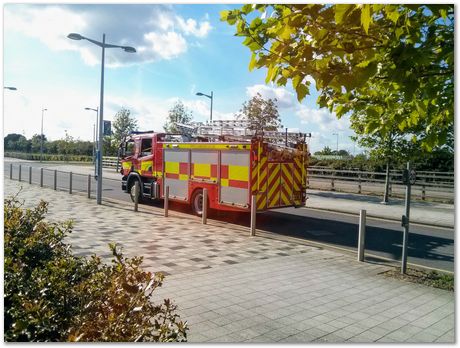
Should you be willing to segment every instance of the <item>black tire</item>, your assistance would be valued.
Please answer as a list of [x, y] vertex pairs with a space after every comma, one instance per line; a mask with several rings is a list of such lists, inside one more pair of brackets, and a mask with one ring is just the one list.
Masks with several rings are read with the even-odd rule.
[[[192, 196], [190, 204], [191, 204], [192, 213], [198, 216], [202, 216], [203, 210], [203, 191], [202, 189], [198, 189], [196, 190], [195, 190]], [[207, 210], [209, 214], [209, 197], [208, 195]]]
[[140, 190], [139, 194], [138, 203], [143, 203], [144, 201], [144, 200], [142, 192], [142, 185], [140, 181], [136, 178], [131, 181], [128, 191], [131, 199], [133, 203], [135, 201], [134, 196], [135, 183], [136, 181], [139, 182], [139, 190]]

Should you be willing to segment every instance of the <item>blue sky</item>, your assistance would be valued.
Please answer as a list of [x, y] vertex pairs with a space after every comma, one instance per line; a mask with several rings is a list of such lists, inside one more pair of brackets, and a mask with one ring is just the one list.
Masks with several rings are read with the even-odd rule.
[[3, 69], [4, 85], [18, 87], [17, 91], [4, 90], [4, 134], [15, 132], [30, 136], [40, 133], [41, 109], [47, 108], [44, 118], [44, 133], [51, 140], [63, 138], [66, 131], [75, 138], [92, 141], [95, 112], [84, 111], [84, 107], [99, 107], [100, 69], [101, 49], [85, 40], [77, 41], [67, 39], [66, 35], [72, 31], [101, 42], [103, 31], [109, 43], [134, 46], [138, 52], [133, 54], [117, 49], [106, 49], [104, 119], [111, 120], [120, 107], [127, 107], [138, 121], [141, 129], [161, 131], [169, 109], [179, 98], [193, 112], [195, 121], [203, 121], [209, 118], [209, 99], [196, 96], [196, 92], [214, 93], [213, 119], [232, 119], [243, 103], [258, 92], [267, 98], [277, 98], [283, 125], [291, 129], [312, 133], [311, 152], [317, 151], [327, 145], [335, 149], [337, 137], [331, 133], [339, 133], [339, 147], [353, 152], [354, 147], [349, 137], [352, 133], [347, 117], [339, 120], [325, 109], [319, 109], [315, 103], [317, 95], [314, 87], [305, 101], [299, 104], [290, 85], [285, 88], [265, 84], [265, 69], [248, 71], [250, 51], [240, 43], [244, 40], [234, 36], [234, 28], [219, 20], [219, 12], [239, 5], [203, 5], [185, 4], [177, 5], [143, 4], [137, 5], [111, 4], [93, 5], [89, 4], [71, 5], [6, 4], [4, 8], [4, 44]]

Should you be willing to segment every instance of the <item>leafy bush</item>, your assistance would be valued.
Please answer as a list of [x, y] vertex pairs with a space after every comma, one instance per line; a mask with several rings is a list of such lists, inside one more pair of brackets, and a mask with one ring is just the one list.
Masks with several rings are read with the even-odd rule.
[[177, 308], [168, 298], [159, 304], [152, 303], [152, 292], [162, 285], [163, 277], [161, 273], [152, 274], [141, 269], [142, 257], [137, 257], [130, 259], [123, 256], [121, 250], [114, 244], [109, 245], [114, 256], [111, 265], [103, 264], [98, 256], [87, 258], [74, 256], [69, 245], [62, 241], [72, 231], [72, 222], [60, 223], [49, 223], [44, 221], [48, 204], [42, 200], [34, 209], [24, 209], [19, 201], [14, 197], [8, 197], [4, 204], [4, 336], [5, 341], [186, 341], [187, 324], [183, 323], [175, 312]]
[[[93, 162], [93, 156], [79, 155], [73, 155], [51, 154], [43, 154], [42, 160], [47, 161], [68, 161], [89, 162]], [[4, 157], [17, 158], [27, 160], [40, 160], [40, 154], [38, 153], [11, 152], [5, 152]]]

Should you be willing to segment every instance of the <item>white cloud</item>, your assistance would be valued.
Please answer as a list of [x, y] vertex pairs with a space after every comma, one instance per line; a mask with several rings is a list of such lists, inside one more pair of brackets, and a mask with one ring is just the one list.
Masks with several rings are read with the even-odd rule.
[[147, 49], [149, 49], [161, 58], [168, 59], [174, 58], [183, 53], [187, 50], [187, 44], [185, 40], [181, 35], [174, 32], [161, 33], [151, 32], [144, 35], [145, 40], [147, 41], [149, 45]]
[[325, 109], [313, 109], [308, 107], [304, 105], [299, 105], [295, 113], [300, 119], [301, 123], [317, 127], [324, 131], [344, 130], [348, 130], [350, 128], [350, 124], [349, 120], [347, 116], [343, 116], [341, 119], [337, 119], [336, 115], [332, 113]]
[[4, 20], [5, 36], [10, 31], [20, 32], [28, 36], [36, 38], [53, 50], [69, 50], [78, 51], [86, 64], [91, 65], [100, 64], [100, 48], [86, 41], [73, 41], [67, 38], [68, 33], [75, 32], [87, 37], [100, 41], [103, 33], [107, 33], [106, 39], [108, 43], [132, 46], [137, 49], [137, 53], [129, 54], [120, 49], [112, 49], [106, 50], [106, 61], [108, 67], [114, 67], [141, 62], [150, 62], [162, 59], [172, 59], [187, 51], [188, 42], [183, 36], [190, 36], [200, 39], [205, 38], [212, 29], [210, 22], [206, 20], [198, 21], [192, 18], [184, 18], [178, 15], [168, 6], [156, 4], [138, 4], [134, 5], [112, 4], [93, 5], [89, 4], [71, 5], [7, 4], [4, 9]]
[[205, 21], [198, 24], [197, 21], [191, 18], [185, 19], [177, 15], [176, 19], [179, 27], [186, 35], [191, 35], [202, 38], [207, 36], [209, 32], [212, 28], [209, 21]]
[[294, 94], [285, 88], [281, 87], [277, 88], [275, 87], [271, 87], [261, 84], [257, 84], [252, 86], [246, 87], [246, 92], [248, 96], [252, 98], [259, 92], [263, 98], [268, 99], [272, 99], [277, 98], [277, 103], [279, 108], [288, 108], [294, 106], [295, 104]]

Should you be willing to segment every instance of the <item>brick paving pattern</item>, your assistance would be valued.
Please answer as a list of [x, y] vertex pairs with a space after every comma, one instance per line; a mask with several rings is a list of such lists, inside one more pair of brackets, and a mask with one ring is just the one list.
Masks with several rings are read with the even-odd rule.
[[139, 213], [134, 213], [131, 205], [106, 202], [101, 206], [83, 196], [70, 194], [4, 179], [5, 195], [16, 193], [21, 185], [23, 189], [18, 195], [28, 206], [36, 204], [42, 198], [50, 202], [48, 219], [56, 221], [75, 219], [74, 229], [68, 240], [76, 254], [87, 255], [95, 253], [108, 260], [111, 256], [107, 244], [118, 241], [127, 256], [143, 255], [145, 268], [151, 271], [161, 271], [167, 275], [163, 286], [157, 293], [158, 298], [170, 297], [178, 304], [180, 316], [190, 324], [189, 342], [283, 342], [287, 343], [324, 342], [454, 342], [454, 293], [384, 277], [378, 274], [389, 268], [379, 265], [356, 262], [354, 257], [334, 251], [313, 247], [293, 239], [279, 238], [249, 237], [249, 229], [208, 220], [208, 225], [202, 225], [199, 218], [171, 211], [167, 219], [160, 208], [142, 206]]

